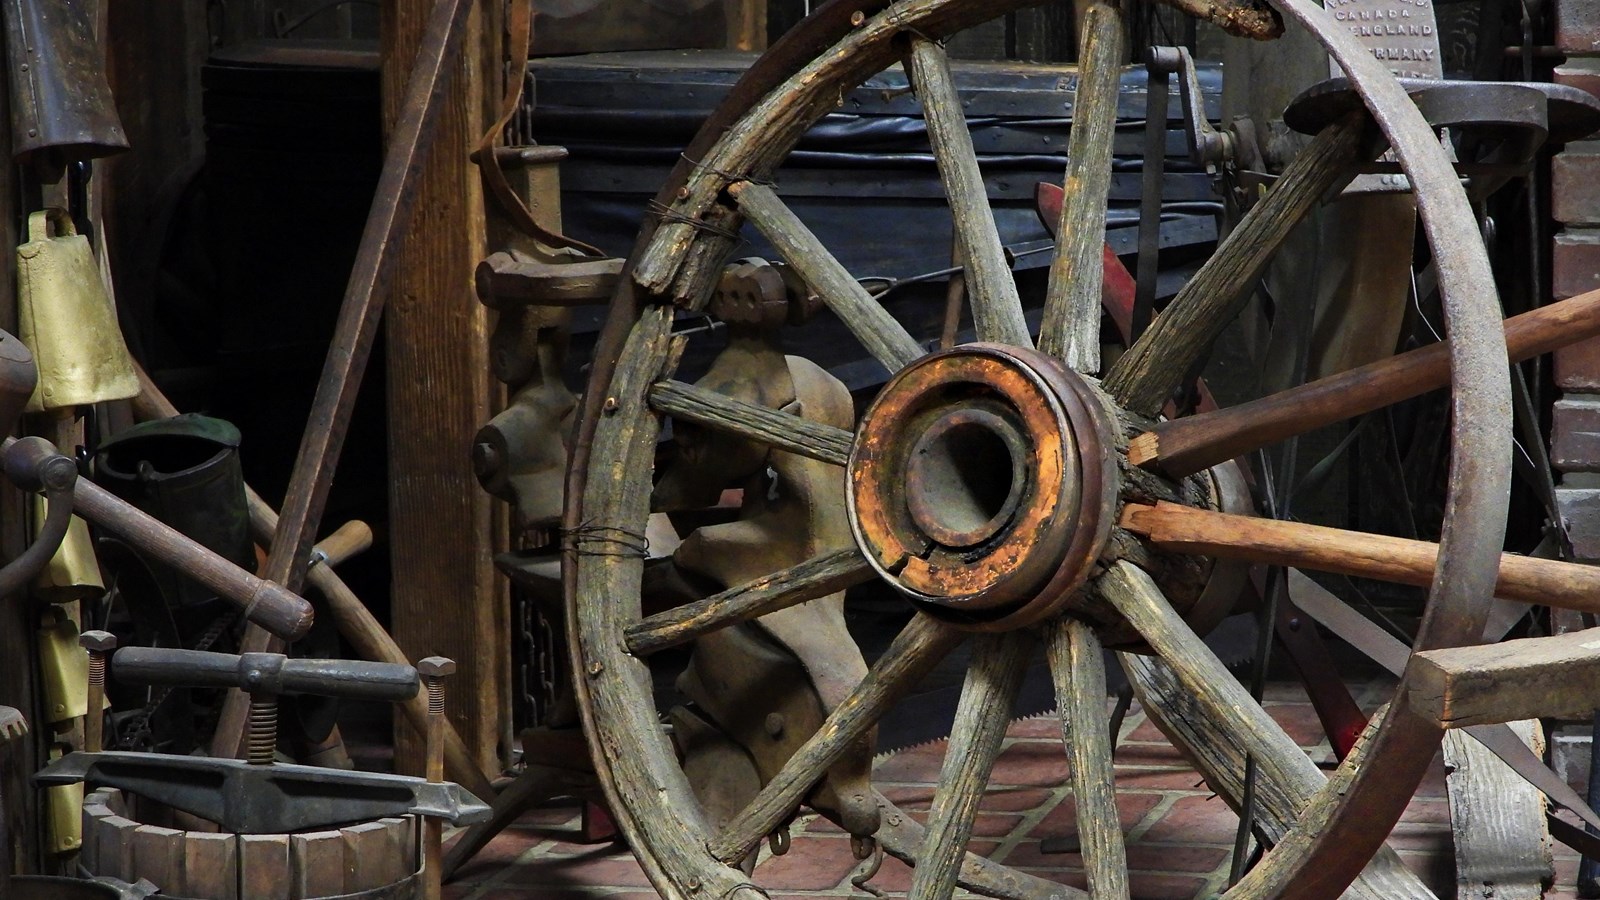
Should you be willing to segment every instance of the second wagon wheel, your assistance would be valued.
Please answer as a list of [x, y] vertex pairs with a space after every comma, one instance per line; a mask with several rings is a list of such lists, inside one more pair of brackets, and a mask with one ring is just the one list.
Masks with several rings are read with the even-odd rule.
[[[1228, 897], [1337, 897], [1377, 852], [1438, 748], [1438, 723], [1414, 712], [1404, 682], [1361, 746], [1319, 791], [1320, 775], [1201, 643], [1188, 619], [1215, 556], [1282, 562], [1297, 551], [1217, 511], [1215, 477], [1164, 459], [1149, 430], [1162, 406], [1211, 345], [1291, 226], [1381, 149], [1374, 121], [1413, 184], [1437, 268], [1448, 328], [1452, 391], [1450, 490], [1441, 544], [1420, 556], [1376, 541], [1344, 554], [1350, 573], [1431, 584], [1417, 649], [1474, 644], [1481, 633], [1496, 579], [1511, 469], [1506, 349], [1496, 296], [1473, 216], [1436, 136], [1383, 67], [1308, 0], [1278, 0], [1277, 9], [1309, 28], [1346, 70], [1371, 114], [1346, 114], [1311, 143], [1102, 382], [1083, 374], [1096, 368], [1101, 241], [1120, 48], [1119, 13], [1105, 3], [1090, 7], [1080, 65], [1067, 198], [1038, 347], [1029, 335], [939, 39], [1029, 3], [1022, 0], [829, 3], [759, 60], [686, 153], [640, 238], [601, 339], [567, 486], [565, 584], [574, 675], [598, 773], [621, 827], [659, 892], [675, 899], [766, 895], [739, 866], [806, 803], [861, 838], [876, 837], [916, 866], [912, 896], [947, 898], [958, 884], [997, 897], [1085, 897], [1083, 892], [965, 855], [972, 819], [1004, 734], [1013, 693], [1031, 653], [1051, 661], [1069, 754], [1091, 896], [1127, 897], [1109, 750], [1101, 646], [1131, 647], [1130, 672], [1154, 696], [1215, 729], [1184, 748], [1196, 757], [1251, 754], [1261, 768], [1261, 829], [1274, 846]], [[958, 233], [979, 343], [928, 355], [779, 199], [768, 180], [806, 129], [865, 78], [904, 60], [929, 122], [929, 132]], [[739, 809], [703, 810], [679, 761], [690, 720], [676, 723], [677, 745], [662, 725], [647, 659], [662, 649], [772, 621], [868, 579], [882, 579], [918, 611], [872, 668], [825, 701], [827, 720], [763, 775]], [[770, 467], [810, 465], [799, 485], [772, 478], [770, 503], [785, 503], [785, 492], [813, 488], [843, 498], [849, 529], [813, 543], [811, 558], [775, 572], [746, 573], [709, 598], [645, 616], [644, 549], [662, 423]], [[698, 386], [672, 380], [682, 344], [672, 333], [679, 312], [704, 309], [747, 220], [762, 232], [809, 287], [893, 375], [858, 424], [815, 374], [821, 370], [791, 356], [776, 363], [777, 397], [729, 396], [708, 376]], [[905, 691], [965, 639], [974, 642], [970, 666], [926, 831], [895, 812], [866, 782], [860, 763], [874, 725]], [[1214, 6], [1212, 15], [1232, 31], [1270, 31], [1276, 25], [1266, 8]], [[751, 554], [722, 553], [722, 571], [746, 571]]]

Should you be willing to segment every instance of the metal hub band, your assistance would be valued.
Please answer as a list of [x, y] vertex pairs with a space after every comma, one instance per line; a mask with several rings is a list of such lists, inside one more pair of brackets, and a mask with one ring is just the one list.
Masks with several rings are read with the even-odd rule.
[[1001, 630], [1029, 624], [1060, 608], [1085, 578], [1103, 548], [1114, 517], [1117, 481], [1110, 419], [1089, 384], [1056, 361], [1032, 350], [992, 344], [971, 344], [923, 358], [895, 375], [865, 414], [850, 459], [848, 481], [850, 523], [858, 544], [879, 575], [928, 613], [976, 630]]

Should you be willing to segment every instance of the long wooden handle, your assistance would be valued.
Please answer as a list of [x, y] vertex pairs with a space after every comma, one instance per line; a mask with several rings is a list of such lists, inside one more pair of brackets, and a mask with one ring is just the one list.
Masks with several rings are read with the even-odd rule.
[[[1440, 342], [1259, 399], [1217, 411], [1165, 422], [1130, 442], [1128, 457], [1132, 464], [1182, 478], [1252, 450], [1446, 386], [1449, 382], [1448, 344]], [[1515, 316], [1504, 323], [1509, 360], [1516, 363], [1600, 334], [1600, 289]]]
[[[1369, 578], [1424, 587], [1433, 580], [1438, 544], [1294, 522], [1233, 515], [1162, 502], [1155, 505], [1129, 504], [1123, 512], [1121, 527], [1147, 538], [1160, 549]], [[1502, 553], [1495, 593], [1501, 598], [1586, 612], [1600, 612], [1600, 568]]]
[[370, 549], [374, 542], [374, 535], [370, 526], [360, 520], [351, 520], [317, 543], [313, 550], [313, 565], [321, 565], [336, 566], [356, 555]]

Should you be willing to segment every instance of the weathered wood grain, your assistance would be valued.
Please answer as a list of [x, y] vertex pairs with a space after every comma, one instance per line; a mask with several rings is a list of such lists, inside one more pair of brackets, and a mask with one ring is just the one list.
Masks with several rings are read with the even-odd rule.
[[1490, 644], [1423, 651], [1413, 654], [1410, 670], [1408, 700], [1418, 713], [1438, 721], [1442, 727], [1454, 728], [1546, 717], [1582, 719], [1600, 708], [1600, 628], [1538, 638], [1526, 638]]
[[[1443, 744], [1456, 864], [1457, 900], [1481, 900], [1492, 893], [1495, 900], [1542, 900], [1544, 883], [1554, 878], [1551, 841], [1546, 824], [1546, 803], [1540, 792], [1466, 732], [1454, 731], [1446, 735]], [[1539, 755], [1543, 753], [1543, 733], [1538, 721], [1526, 720], [1510, 724], [1519, 738]]]
[[948, 900], [955, 890], [958, 872], [971, 836], [974, 817], [1006, 732], [1016, 695], [1035, 641], [1023, 630], [994, 635], [980, 635], [976, 640], [929, 815], [929, 821], [913, 875], [910, 896], [932, 900]]
[[147, 879], [161, 888], [164, 892], [182, 896], [187, 892], [183, 872], [184, 854], [183, 832], [174, 829], [145, 824], [141, 824], [132, 832], [132, 867], [139, 877]]
[[[237, 840], [235, 835], [218, 832], [190, 832], [183, 834], [183, 848], [186, 894], [193, 897], [220, 900], [237, 900], [239, 887], [238, 880]], [[342, 887], [343, 882], [342, 873], [332, 884]]]
[[772, 244], [808, 285], [861, 342], [866, 350], [892, 373], [924, 354], [922, 348], [890, 314], [875, 300], [768, 186], [751, 182], [743, 182], [728, 188], [741, 211]]
[[[1419, 586], [1431, 585], [1438, 553], [1438, 544], [1296, 522], [1234, 515], [1161, 502], [1151, 506], [1130, 503], [1124, 510], [1120, 526], [1145, 537], [1159, 549], [1349, 575]], [[1505, 599], [1588, 612], [1600, 612], [1600, 568], [1513, 554], [1502, 554], [1494, 595]]]
[[1070, 759], [1081, 849], [1090, 893], [1098, 900], [1126, 900], [1129, 895], [1126, 852], [1116, 801], [1113, 757], [1106, 706], [1106, 677], [1102, 645], [1091, 626], [1079, 619], [1063, 617], [1054, 624], [1048, 634], [1048, 656], [1055, 687], [1064, 743]]
[[[1118, 656], [1147, 714], [1170, 739], [1188, 754], [1214, 790], [1236, 807], [1243, 795], [1244, 760], [1248, 756], [1257, 762], [1255, 825], [1272, 841], [1283, 841], [1328, 779], [1176, 614], [1147, 574], [1128, 562], [1118, 562], [1097, 583], [1100, 593], [1124, 615], [1156, 652], [1159, 658], [1123, 653]], [[1424, 900], [1433, 896], [1387, 846], [1374, 857], [1347, 896], [1384, 900]]]
[[334, 896], [345, 891], [345, 844], [343, 836], [338, 830], [290, 834], [291, 897], [296, 899]]
[[1040, 335], [1040, 350], [1063, 360], [1073, 370], [1093, 374], [1100, 369], [1101, 293], [1106, 214], [1120, 85], [1123, 33], [1121, 13], [1115, 3], [1095, 2], [1085, 11], [1081, 24], [1079, 76], [1068, 143], [1068, 157], [1063, 198]]
[[855, 436], [849, 431], [806, 419], [801, 416], [734, 399], [715, 391], [678, 381], [664, 381], [651, 386], [649, 394], [650, 407], [657, 412], [698, 425], [726, 432], [802, 456], [842, 466], [847, 464]]
[[852, 547], [819, 556], [800, 564], [754, 581], [649, 617], [627, 627], [624, 636], [629, 652], [640, 657], [691, 641], [702, 635], [738, 622], [747, 621], [872, 580], [876, 573], [858, 549]]
[[237, 835], [237, 854], [240, 884], [240, 900], [283, 900], [291, 895], [290, 876], [289, 836], [285, 834]]
[[[1173, 477], [1183, 477], [1273, 443], [1449, 385], [1448, 343], [1436, 343], [1265, 397], [1212, 412], [1162, 422], [1130, 442], [1127, 459], [1136, 466], [1157, 469]], [[1505, 320], [1505, 334], [1509, 360], [1517, 363], [1600, 334], [1600, 290], [1594, 290]]]
[[911, 621], [869, 671], [868, 676], [829, 715], [819, 730], [792, 756], [779, 773], [762, 790], [759, 796], [708, 844], [712, 855], [725, 863], [735, 863], [745, 857], [768, 834], [784, 820], [830, 767], [881, 718], [884, 712], [966, 636], [920, 613]]
[[1154, 416], [1169, 396], [1182, 384], [1227, 324], [1238, 314], [1264, 267], [1295, 226], [1317, 202], [1353, 177], [1365, 143], [1366, 125], [1364, 113], [1356, 113], [1324, 129], [1311, 143], [1297, 154], [1270, 191], [1219, 244], [1216, 252], [1192, 277], [1152, 325], [1108, 371], [1103, 386], [1121, 404], [1141, 415]]
[[1017, 289], [997, 228], [962, 107], [962, 102], [943, 46], [919, 35], [912, 35], [908, 63], [912, 81], [922, 105], [928, 136], [950, 206], [959, 252], [965, 267], [964, 277], [978, 340], [1032, 346]]
[[575, 306], [606, 303], [614, 292], [621, 273], [623, 260], [617, 258], [557, 263], [521, 260], [504, 251], [491, 254], [477, 265], [474, 275], [475, 288], [479, 299], [484, 305], [494, 309], [504, 309], [524, 304], [542, 306]]

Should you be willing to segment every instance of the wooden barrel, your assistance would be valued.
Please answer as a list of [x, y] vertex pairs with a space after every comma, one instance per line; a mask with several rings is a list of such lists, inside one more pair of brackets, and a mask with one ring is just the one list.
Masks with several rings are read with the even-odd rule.
[[86, 797], [80, 866], [91, 875], [111, 876], [132, 883], [143, 877], [161, 888], [161, 897], [187, 900], [407, 900], [420, 896], [417, 817], [411, 815], [376, 820], [316, 832], [250, 835], [192, 829], [201, 824], [189, 817], [189, 828], [183, 827], [183, 816], [149, 800], [104, 787]]

